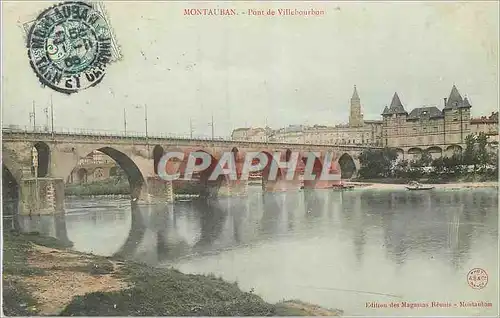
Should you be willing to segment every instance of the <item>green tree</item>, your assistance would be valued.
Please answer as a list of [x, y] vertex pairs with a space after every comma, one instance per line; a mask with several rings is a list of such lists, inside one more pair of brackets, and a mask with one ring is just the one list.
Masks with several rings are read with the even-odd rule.
[[392, 149], [386, 147], [382, 149], [369, 149], [365, 150], [360, 154], [359, 158], [361, 167], [359, 173], [360, 177], [365, 179], [376, 178], [384, 178], [391, 177], [394, 169], [396, 158], [397, 160], [397, 154], [396, 150]]
[[433, 159], [432, 158], [431, 154], [427, 151], [423, 151], [421, 154], [420, 158], [415, 162], [415, 167], [426, 167], [430, 165], [431, 165]]
[[407, 178], [408, 176], [409, 164], [408, 160], [401, 160], [397, 162], [394, 169], [394, 176], [398, 178]]
[[464, 169], [462, 165], [462, 164], [464, 160], [462, 155], [456, 153], [449, 157], [445, 157], [443, 160], [444, 165], [445, 173], [451, 176], [457, 177], [461, 175], [462, 174]]
[[464, 152], [463, 151], [462, 163], [467, 166], [472, 165], [474, 166], [474, 173], [476, 169], [476, 159], [474, 155], [475, 151], [475, 147], [476, 139], [474, 135], [470, 134], [470, 135], [466, 136], [465, 142], [466, 146]]
[[440, 175], [445, 172], [445, 164], [444, 162], [446, 157], [438, 157], [440, 158], [436, 158], [432, 161], [431, 165], [434, 169], [433, 173], [437, 176]]
[[484, 171], [489, 161], [489, 153], [487, 147], [487, 137], [485, 133], [481, 132], [482, 133], [479, 133], [476, 139], [477, 146], [476, 161], [477, 163], [482, 169]]

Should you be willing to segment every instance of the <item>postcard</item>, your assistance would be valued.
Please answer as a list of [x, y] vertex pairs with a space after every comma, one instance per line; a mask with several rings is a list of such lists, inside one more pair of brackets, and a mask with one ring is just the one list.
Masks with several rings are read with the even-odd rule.
[[8, 316], [392, 316], [499, 316], [498, 109], [499, 8], [497, 2], [214, 1], [75, 1], [2, 1], [2, 249], [3, 313]]

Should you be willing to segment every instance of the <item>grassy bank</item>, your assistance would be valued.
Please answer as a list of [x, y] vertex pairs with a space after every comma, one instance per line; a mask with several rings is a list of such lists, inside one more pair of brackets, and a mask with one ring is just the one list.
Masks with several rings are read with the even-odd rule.
[[119, 179], [118, 180], [111, 178], [106, 180], [95, 182], [79, 184], [67, 184], [65, 187], [65, 195], [70, 196], [80, 196], [103, 195], [130, 195], [130, 187], [128, 181]]
[[[127, 180], [110, 178], [105, 180], [88, 183], [78, 184], [67, 184], [65, 188], [65, 195], [70, 196], [85, 196], [108, 195], [130, 195], [130, 187]], [[174, 187], [174, 193], [177, 195], [186, 195], [199, 194], [200, 190], [198, 184], [186, 182], [184, 183], [177, 183]]]
[[21, 235], [7, 231], [4, 235], [4, 287], [3, 302], [5, 315], [53, 315], [74, 316], [117, 315], [162, 316], [170, 315], [183, 316], [215, 316], [330, 315], [340, 315], [340, 311], [326, 309], [298, 301], [289, 301], [276, 304], [268, 304], [256, 294], [241, 291], [235, 283], [226, 282], [212, 275], [195, 275], [185, 274], [173, 269], [160, 269], [133, 262], [69, 251], [57, 240], [36, 235]]

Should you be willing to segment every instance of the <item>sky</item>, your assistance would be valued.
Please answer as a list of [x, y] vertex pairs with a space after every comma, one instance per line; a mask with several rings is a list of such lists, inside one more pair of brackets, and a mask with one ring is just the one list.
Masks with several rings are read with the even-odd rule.
[[[2, 2], [2, 118], [4, 126], [12, 124], [28, 126], [34, 102], [37, 124], [47, 123], [43, 108], [48, 106], [52, 97], [54, 109], [54, 126], [69, 129], [90, 129], [120, 132], [124, 130], [124, 108], [128, 131], [145, 132], [145, 104], [147, 106], [149, 134], [175, 134], [188, 136], [192, 127], [194, 135], [210, 136], [213, 115], [215, 136], [229, 136], [233, 129], [241, 127], [262, 127], [266, 124], [275, 129], [294, 124], [331, 125], [348, 122], [353, 85], [357, 86], [365, 119], [376, 121], [396, 90], [407, 111], [417, 107], [432, 106], [443, 107], [443, 98], [448, 96], [453, 85], [471, 101], [473, 116], [487, 115], [498, 109], [498, 2], [395, 2], [391, 3], [321, 2], [126, 2], [110, 1], [103, 4], [121, 55], [119, 59], [109, 64], [101, 84], [68, 96], [41, 86], [29, 64], [23, 24], [36, 18], [41, 11], [56, 2], [35, 2]], [[324, 10], [324, 16], [251, 16], [244, 14], [248, 9], [265, 10], [279, 8]], [[184, 8], [236, 8], [237, 16], [184, 16]]]

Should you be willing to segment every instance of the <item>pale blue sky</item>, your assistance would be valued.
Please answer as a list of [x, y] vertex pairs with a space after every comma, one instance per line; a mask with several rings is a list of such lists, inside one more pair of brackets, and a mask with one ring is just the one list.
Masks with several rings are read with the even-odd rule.
[[[215, 135], [229, 135], [232, 129], [247, 125], [264, 126], [266, 119], [271, 127], [278, 128], [290, 124], [335, 124], [347, 121], [353, 85], [357, 85], [366, 119], [380, 119], [380, 114], [396, 90], [407, 110], [426, 105], [441, 107], [453, 84], [472, 101], [472, 115], [488, 114], [498, 108], [498, 6], [497, 2], [391, 3], [318, 2], [314, 3], [282, 2], [272, 4], [262, 2], [212, 3], [108, 2], [104, 4], [123, 57], [109, 66], [104, 80], [96, 87], [68, 96], [41, 87], [29, 65], [21, 23], [34, 19], [39, 11], [53, 4], [49, 2], [4, 2], [2, 19], [3, 59], [3, 124], [28, 125], [32, 102], [37, 104], [37, 123], [46, 123], [42, 108], [48, 105], [52, 93], [55, 110], [55, 126], [123, 131], [123, 108], [127, 108], [128, 131], [144, 131], [144, 112], [134, 106], [148, 104], [150, 133], [168, 133], [189, 134], [189, 120], [193, 120], [195, 134], [210, 135], [209, 118], [215, 114]], [[238, 10], [280, 8], [313, 8], [327, 12], [323, 17], [251, 17], [241, 14], [233, 17], [183, 16], [184, 8], [209, 8], [217, 5]]]

